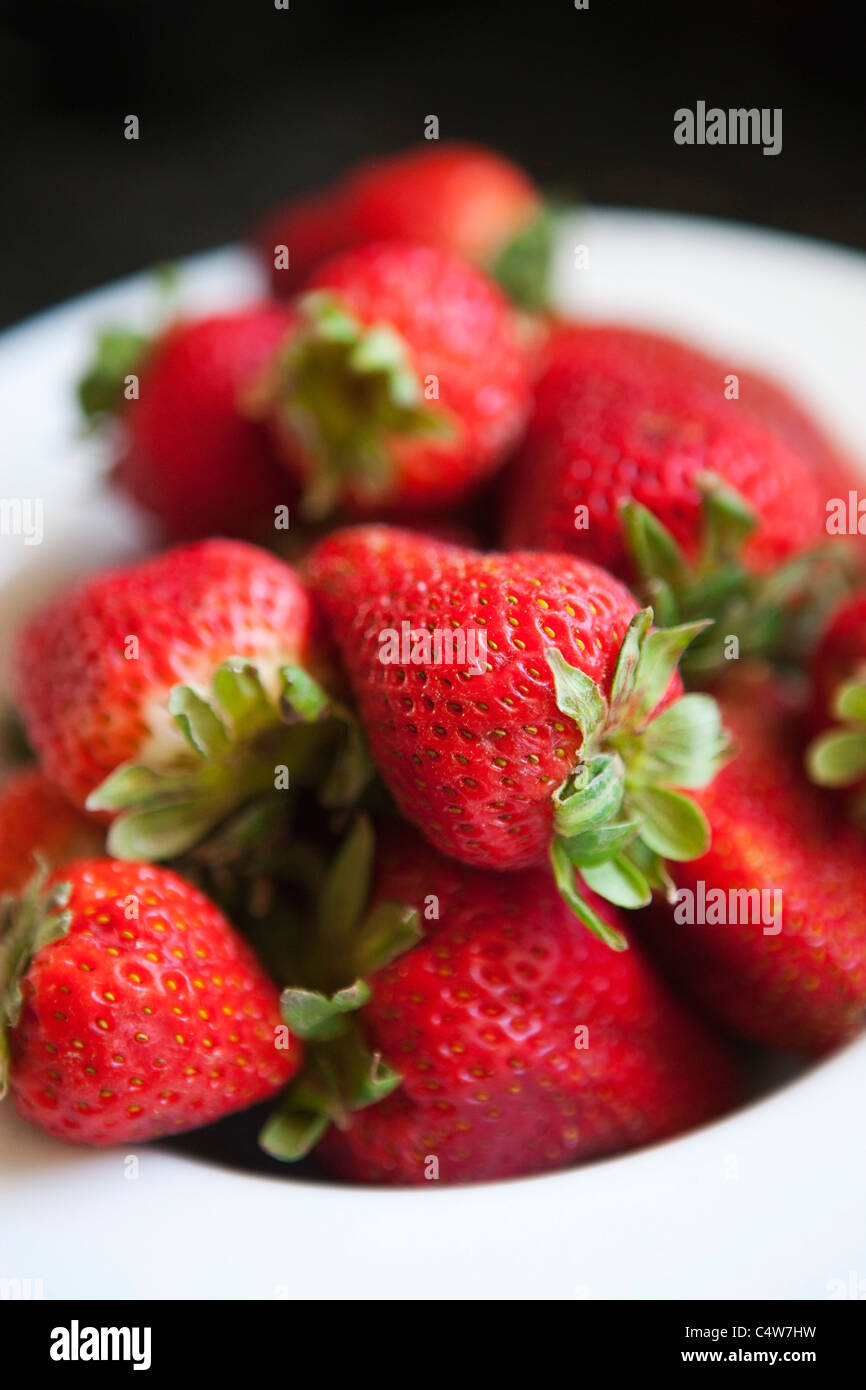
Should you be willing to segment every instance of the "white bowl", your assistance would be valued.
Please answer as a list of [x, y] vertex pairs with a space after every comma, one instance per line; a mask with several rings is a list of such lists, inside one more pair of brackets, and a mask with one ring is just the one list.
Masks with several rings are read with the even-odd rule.
[[[0, 1295], [108, 1298], [724, 1298], [866, 1297], [866, 1111], [866, 1038], [723, 1121], [652, 1149], [549, 1176], [466, 1188], [382, 1191], [239, 1173], [161, 1149], [93, 1152], [62, 1146], [21, 1122], [7, 1104], [0, 1115]], [[656, 214], [591, 210], [566, 221], [557, 255], [558, 297], [563, 309], [666, 329], [763, 367], [790, 383], [851, 449], [866, 459], [866, 396], [862, 385], [866, 331], [866, 261], [852, 253], [817, 242], [710, 221]], [[143, 275], [40, 316], [0, 338], [0, 416], [4, 441], [0, 496], [43, 500], [44, 543], [26, 547], [22, 537], [0, 537], [0, 689], [9, 634], [59, 579], [135, 553], [146, 542], [146, 527], [129, 507], [100, 493], [101, 446], [80, 435], [72, 390], [95, 327], [115, 320], [136, 322], [154, 311], [153, 283]], [[262, 287], [257, 270], [244, 253], [230, 249], [185, 264], [183, 301], [194, 308], [239, 302]], [[575, 269], [576, 247], [588, 248], [587, 268]]]

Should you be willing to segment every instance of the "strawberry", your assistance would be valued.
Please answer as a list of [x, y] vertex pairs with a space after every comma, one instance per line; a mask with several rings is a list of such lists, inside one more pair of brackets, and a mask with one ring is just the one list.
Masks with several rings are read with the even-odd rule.
[[[689, 343], [653, 332], [624, 325], [596, 324], [583, 326], [582, 332], [590, 335], [593, 353], [601, 360], [629, 360], [645, 374], [677, 380], [708, 391], [717, 403], [720, 397], [737, 413], [743, 413], [766, 426], [790, 449], [806, 461], [823, 488], [847, 486], [853, 466], [799, 401], [776, 381], [734, 359], [712, 356]], [[732, 376], [736, 377], [737, 396], [728, 398]]]
[[90, 858], [72, 862], [53, 874], [46, 896], [29, 895], [7, 911], [0, 946], [0, 1092], [5, 1092], [7, 1076], [18, 1113], [58, 1138], [89, 1145], [130, 1144], [201, 1126], [274, 1095], [295, 1074], [301, 1047], [281, 1025], [276, 991], [237, 932], [206, 897], [170, 871], [144, 864]]
[[853, 789], [851, 808], [856, 818], [866, 824], [866, 673], [866, 592], [861, 591], [842, 602], [834, 613], [821, 638], [812, 660], [812, 717], [814, 726], [820, 731], [808, 750], [807, 761], [810, 774], [819, 785]]
[[361, 511], [397, 507], [404, 511], [447, 505], [464, 496], [497, 468], [520, 435], [530, 407], [529, 356], [506, 298], [479, 270], [442, 251], [409, 243], [382, 242], [342, 254], [318, 271], [296, 306], [301, 326], [280, 354], [262, 394], [290, 472], [305, 486], [301, 509], [308, 520], [320, 519], [341, 502]]
[[255, 235], [255, 242], [271, 271], [274, 293], [291, 294], [317, 264], [331, 254], [370, 241], [402, 239], [431, 245], [475, 263], [499, 280], [517, 302], [532, 308], [546, 303], [547, 276], [551, 245], [551, 220], [534, 185], [516, 165], [484, 148], [465, 144], [432, 142], [404, 153], [363, 163], [324, 194], [297, 199], [272, 212]]
[[[84, 409], [93, 416], [118, 408], [121, 425], [114, 474], [117, 485], [157, 520], [166, 533], [175, 538], [192, 538], [217, 533], [236, 535], [264, 534], [274, 523], [274, 507], [287, 503], [287, 481], [274, 454], [267, 430], [241, 410], [246, 389], [255, 381], [291, 328], [293, 318], [286, 308], [264, 302], [231, 312], [173, 323], [151, 343], [135, 335], [111, 332], [101, 336], [97, 362], [82, 383], [80, 393]], [[126, 399], [120, 388], [128, 373], [139, 373], [138, 397]]]
[[600, 563], [630, 584], [640, 583], [663, 622], [718, 615], [720, 622], [703, 643], [704, 665], [718, 663], [720, 646], [733, 631], [747, 651], [780, 641], [779, 630], [795, 595], [815, 587], [802, 555], [826, 539], [822, 493], [809, 464], [753, 412], [724, 397], [723, 368], [678, 344], [603, 326], [561, 328], [550, 346], [527, 435], [509, 477], [504, 502], [504, 544], [577, 553]]
[[673, 908], [657, 908], [646, 926], [665, 959], [706, 1008], [737, 1033], [773, 1047], [817, 1054], [847, 1039], [861, 1024], [866, 1006], [866, 909], [863, 836], [844, 821], [826, 794], [810, 786], [801, 767], [802, 733], [799, 708], [766, 676], [744, 672], [718, 689], [723, 716], [735, 739], [736, 755], [698, 798], [713, 830], [711, 846], [703, 856], [673, 869], [676, 891]]
[[706, 827], [693, 802], [675, 789], [703, 785], [723, 757], [724, 742], [713, 701], [703, 694], [681, 698], [677, 658], [702, 625], [650, 633], [651, 610], [641, 610], [627, 589], [595, 565], [573, 557], [525, 552], [486, 555], [398, 529], [370, 526], [336, 531], [316, 548], [309, 561], [308, 578], [342, 654], [375, 762], [404, 815], [442, 851], [477, 866], [516, 869], [536, 865], [552, 852], [559, 882], [583, 918], [604, 934], [607, 929], [574, 893], [569, 861], [577, 863], [590, 887], [626, 907], [650, 900], [650, 883], [665, 881], [661, 857], [691, 857], [705, 845]]
[[130, 567], [102, 573], [55, 601], [25, 628], [17, 647], [17, 691], [22, 718], [47, 774], [75, 804], [120, 817], [109, 830], [110, 852], [125, 858], [167, 858], [189, 847], [241, 806], [274, 797], [279, 767], [303, 781], [304, 765], [336, 730], [325, 715], [338, 712], [303, 665], [317, 661], [310, 601], [294, 570], [275, 557], [242, 542], [213, 540], [180, 547]]
[[37, 869], [38, 863], [55, 867], [71, 859], [99, 852], [103, 841], [99, 826], [65, 800], [39, 769], [31, 766], [23, 768], [10, 777], [0, 790], [0, 895], [20, 893]]
[[[308, 1067], [262, 1134], [263, 1146], [278, 1158], [295, 1159], [324, 1134], [316, 1154], [327, 1170], [353, 1181], [396, 1184], [475, 1181], [541, 1172], [677, 1134], [718, 1114], [736, 1100], [736, 1073], [724, 1048], [676, 1002], [636, 949], [614, 955], [588, 932], [577, 931], [546, 867], [505, 875], [473, 869], [440, 855], [404, 826], [385, 835], [379, 845], [370, 917], [387, 920], [400, 902], [425, 926], [421, 942], [375, 970], [367, 983], [345, 984], [359, 967], [355, 953], [335, 994], [289, 989], [283, 993], [283, 1015], [308, 1037]], [[609, 904], [594, 898], [594, 909], [618, 935], [625, 927]], [[333, 935], [320, 942], [335, 981]], [[343, 941], [356, 946], [355, 932], [345, 931]]]

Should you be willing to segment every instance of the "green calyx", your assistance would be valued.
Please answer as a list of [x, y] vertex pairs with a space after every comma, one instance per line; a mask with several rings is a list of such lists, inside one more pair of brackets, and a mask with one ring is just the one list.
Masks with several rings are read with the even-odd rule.
[[186, 853], [216, 831], [221, 842], [250, 843], [298, 787], [316, 787], [320, 803], [331, 810], [352, 806], [370, 778], [371, 767], [360, 730], [353, 716], [300, 667], [287, 665], [279, 671], [280, 688], [276, 698], [269, 694], [255, 664], [233, 657], [216, 669], [210, 694], [204, 695], [184, 684], [171, 689], [167, 709], [181, 737], [169, 757], [151, 763], [128, 763], [115, 770], [88, 798], [87, 809], [114, 815], [108, 836], [108, 852], [121, 859], [165, 860]]
[[19, 898], [4, 897], [0, 902], [0, 1100], [5, 1096], [8, 1086], [10, 1059], [9, 1034], [18, 1024], [23, 1004], [22, 982], [34, 957], [40, 949], [63, 937], [71, 925], [71, 914], [67, 909], [70, 891], [69, 883], [56, 883], [46, 891], [47, 869], [41, 866]]
[[[866, 681], [856, 680], [843, 684], [837, 691], [833, 702], [832, 713], [839, 724], [818, 736], [808, 748], [806, 760], [809, 777], [819, 785], [831, 788], [845, 788], [854, 786], [866, 779]], [[866, 812], [866, 795], [860, 798], [858, 813]]]
[[672, 885], [664, 862], [697, 859], [709, 846], [710, 831], [704, 813], [683, 791], [707, 786], [725, 759], [729, 747], [716, 702], [706, 694], [686, 694], [656, 713], [684, 652], [708, 625], [703, 622], [652, 630], [653, 610], [646, 607], [634, 616], [620, 646], [609, 701], [586, 674], [568, 664], [556, 648], [545, 653], [553, 675], [558, 708], [578, 725], [582, 733], [581, 760], [553, 794], [555, 835], [550, 852], [559, 891], [582, 921], [616, 950], [626, 944], [590, 907], [575, 884], [574, 868], [593, 891], [623, 909], [647, 905], [655, 888], [669, 893]]
[[555, 240], [556, 218], [551, 207], [544, 207], [528, 226], [505, 244], [489, 267], [490, 273], [519, 307], [531, 311], [542, 311], [549, 307], [551, 264]]
[[138, 372], [151, 346], [151, 340], [147, 335], [119, 328], [103, 331], [97, 337], [95, 351], [90, 365], [78, 384], [77, 391], [79, 404], [86, 417], [91, 421], [115, 411], [123, 400], [126, 381], [129, 376]]
[[306, 521], [320, 520], [329, 514], [347, 491], [372, 503], [383, 498], [388, 492], [394, 473], [390, 449], [393, 439], [448, 435], [452, 430], [442, 409], [425, 399], [425, 386], [414, 371], [403, 339], [389, 324], [364, 325], [343, 308], [335, 296], [319, 290], [305, 295], [299, 303], [303, 324], [280, 355], [276, 369], [276, 400], [279, 417], [313, 466], [300, 506]]
[[288, 1089], [260, 1134], [260, 1144], [270, 1155], [284, 1161], [296, 1161], [307, 1154], [332, 1122], [345, 1129], [353, 1112], [380, 1101], [399, 1085], [402, 1077], [367, 1047], [358, 1012], [372, 997], [366, 979], [419, 941], [421, 932], [416, 910], [397, 903], [382, 902], [366, 912], [371, 887], [374, 840], [370, 822], [359, 816], [337, 853], [323, 884], [314, 921], [299, 950], [297, 977], [311, 983], [283, 990], [280, 1001], [283, 1018], [290, 1031], [305, 1043], [304, 1070]]
[[752, 575], [742, 561], [743, 547], [756, 528], [758, 517], [742, 497], [713, 473], [705, 473], [697, 480], [702, 499], [701, 534], [697, 557], [690, 562], [668, 529], [645, 507], [630, 498], [620, 506], [626, 544], [637, 579], [638, 590], [653, 608], [659, 623], [668, 626], [710, 617], [715, 625], [698, 636], [684, 659], [684, 672], [700, 681], [724, 668], [728, 659], [749, 655], [781, 656], [805, 648], [811, 639], [816, 610], [823, 613], [841, 592], [845, 561], [839, 548], [820, 547], [798, 556], [767, 575]]

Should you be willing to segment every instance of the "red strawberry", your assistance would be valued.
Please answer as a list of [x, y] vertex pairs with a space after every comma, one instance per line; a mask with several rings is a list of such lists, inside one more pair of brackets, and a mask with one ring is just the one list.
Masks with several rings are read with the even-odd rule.
[[[308, 1073], [287, 1094], [281, 1116], [263, 1132], [263, 1145], [279, 1157], [294, 1158], [334, 1119], [317, 1152], [324, 1166], [346, 1179], [395, 1184], [474, 1181], [535, 1173], [658, 1140], [698, 1125], [733, 1104], [738, 1090], [734, 1070], [724, 1049], [673, 998], [634, 949], [616, 955], [574, 924], [546, 868], [505, 875], [474, 870], [441, 856], [405, 828], [385, 837], [379, 849], [371, 915], [386, 913], [394, 902], [411, 905], [425, 924], [423, 941], [371, 975], [370, 992], [356, 985], [328, 999], [292, 989], [283, 994], [284, 1014], [311, 1036]], [[357, 1070], [350, 1068], [352, 1037], [318, 1043], [326, 1017], [331, 1030], [354, 992], [362, 1033]], [[354, 1099], [340, 1084], [367, 1069], [379, 1090]], [[610, 905], [594, 898], [594, 908], [617, 934], [624, 926]]]
[[277, 992], [239, 935], [209, 899], [173, 873], [148, 865], [96, 859], [75, 861], [54, 874], [48, 899], [27, 898], [8, 914], [0, 944], [0, 1030], [8, 1030], [6, 1058], [13, 1101], [21, 1115], [58, 1138], [89, 1145], [130, 1144], [201, 1126], [269, 1097], [289, 1081], [299, 1066], [300, 1046], [281, 1026]]
[[404, 239], [434, 246], [474, 262], [499, 279], [517, 301], [530, 307], [546, 302], [551, 225], [537, 189], [522, 171], [505, 159], [481, 147], [464, 144], [431, 142], [425, 146], [360, 165], [325, 194], [297, 199], [274, 211], [254, 237], [270, 269], [275, 294], [291, 293], [317, 264], [333, 253], [368, 241]]
[[[243, 412], [244, 397], [289, 331], [293, 316], [282, 306], [261, 303], [238, 311], [175, 323], [150, 346], [131, 335], [106, 334], [101, 341], [100, 361], [81, 385], [82, 403], [91, 414], [119, 405], [122, 424], [115, 474], [118, 485], [156, 518], [167, 533], [180, 538], [214, 534], [251, 535], [274, 527], [274, 508], [289, 501], [285, 475], [275, 457], [267, 430]], [[128, 372], [140, 372], [139, 397], [125, 400], [118, 387]]]
[[820, 731], [808, 751], [808, 765], [812, 779], [823, 786], [853, 788], [852, 809], [856, 819], [866, 822], [866, 649], [866, 593], [860, 592], [844, 601], [833, 614], [814, 654], [812, 663], [813, 725]]
[[501, 292], [479, 270], [439, 250], [407, 243], [367, 245], [331, 261], [313, 277], [310, 292], [297, 302], [301, 327], [280, 355], [271, 380], [274, 425], [290, 470], [306, 488], [302, 508], [309, 519], [321, 518], [342, 501], [361, 511], [396, 507], [405, 510], [442, 506], [462, 497], [496, 469], [520, 435], [530, 407], [529, 361], [513, 312]]
[[37, 750], [46, 772], [73, 802], [100, 811], [133, 813], [112, 827], [108, 844], [121, 857], [166, 858], [187, 847], [247, 799], [275, 790], [275, 766], [290, 765], [296, 775], [303, 731], [283, 724], [280, 719], [318, 718], [326, 711], [325, 695], [301, 668], [313, 659], [313, 622], [309, 599], [294, 571], [274, 556], [240, 542], [212, 540], [181, 547], [127, 568], [100, 574], [54, 602], [23, 631], [17, 650], [17, 698], [32, 746]]
[[[740, 402], [725, 399], [723, 369], [678, 344], [604, 327], [561, 328], [550, 348], [526, 439], [506, 484], [504, 538], [506, 546], [568, 551], [597, 561], [628, 582], [644, 581], [663, 621], [725, 613], [711, 638], [714, 647], [733, 631], [748, 650], [767, 644], [780, 622], [780, 577], [762, 589], [756, 580], [825, 540], [823, 495], [807, 462]], [[803, 589], [807, 580], [797, 567], [786, 581], [782, 611], [791, 598], [788, 587]]]
[[[717, 405], [720, 398], [737, 413], [743, 413], [767, 426], [791, 450], [805, 460], [819, 481], [823, 493], [826, 488], [847, 487], [853, 467], [819, 424], [791, 394], [776, 381], [730, 357], [724, 359], [709, 354], [686, 342], [645, 330], [623, 325], [597, 324], [584, 326], [580, 333], [588, 335], [594, 353], [600, 362], [606, 360], [613, 364], [626, 359], [648, 375], [656, 374], [662, 379], [676, 379], [707, 391]], [[730, 399], [725, 395], [732, 375], [736, 376], [737, 396]]]
[[816, 1053], [845, 1040], [862, 1024], [866, 1002], [866, 843], [857, 830], [843, 822], [827, 795], [810, 786], [801, 767], [802, 734], [798, 712], [767, 678], [742, 675], [719, 690], [723, 716], [735, 739], [736, 757], [698, 797], [712, 828], [712, 845], [704, 856], [674, 869], [678, 893], [673, 910], [660, 908], [651, 918], [651, 931], [665, 958], [707, 1008], [736, 1032], [770, 1046]]
[[650, 898], [647, 883], [663, 877], [659, 856], [690, 857], [705, 843], [705, 827], [690, 801], [672, 788], [698, 786], [711, 777], [724, 748], [714, 704], [706, 695], [677, 699], [682, 690], [674, 667], [696, 628], [649, 634], [652, 611], [641, 610], [622, 584], [592, 564], [572, 557], [527, 553], [485, 555], [401, 530], [370, 526], [337, 531], [312, 553], [308, 575], [343, 657], [375, 761], [404, 815], [444, 852], [477, 866], [515, 869], [537, 864], [552, 850], [563, 891], [571, 893], [568, 859], [578, 864], [590, 887], [631, 907]]
[[26, 767], [15, 773], [0, 789], [0, 894], [16, 894], [22, 890], [41, 862], [52, 867], [82, 856], [99, 852], [104, 838], [96, 824], [67, 802], [38, 768]]

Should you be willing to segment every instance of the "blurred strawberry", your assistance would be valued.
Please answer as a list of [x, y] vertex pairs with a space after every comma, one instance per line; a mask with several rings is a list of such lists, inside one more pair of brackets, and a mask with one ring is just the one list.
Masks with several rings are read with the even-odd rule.
[[356, 168], [325, 193], [296, 199], [270, 213], [253, 238], [270, 270], [275, 294], [292, 294], [318, 264], [332, 254], [367, 241], [402, 239], [427, 244], [470, 260], [496, 278], [516, 301], [527, 308], [546, 304], [552, 223], [536, 187], [516, 165], [483, 147], [466, 144], [432, 142], [398, 155], [369, 161]]
[[289, 471], [303, 487], [302, 511], [309, 520], [321, 519], [341, 503], [364, 513], [398, 509], [412, 511], [445, 506], [462, 498], [495, 471], [519, 437], [530, 409], [530, 358], [513, 311], [499, 289], [474, 267], [438, 250], [401, 241], [367, 245], [341, 255], [317, 272], [307, 293], [296, 304], [300, 327], [280, 354], [261, 392], [261, 409], [270, 414]]
[[32, 766], [23, 768], [10, 777], [0, 789], [0, 894], [15, 894], [23, 889], [40, 864], [53, 867], [75, 858], [97, 853], [105, 842], [100, 827], [68, 802], [38, 768]]
[[[101, 336], [97, 360], [80, 385], [80, 401], [88, 415], [99, 417], [116, 410], [120, 427], [114, 476], [118, 486], [154, 517], [169, 536], [182, 538], [221, 534], [245, 536], [273, 531], [275, 506], [288, 503], [292, 496], [265, 429], [241, 410], [245, 394], [291, 329], [293, 317], [285, 307], [264, 303], [227, 313], [175, 322], [151, 342], [135, 335], [113, 332]], [[131, 373], [139, 376], [138, 394], [129, 399], [122, 385]]]
[[721, 645], [733, 632], [743, 652], [779, 646], [787, 635], [791, 614], [807, 593], [813, 600], [828, 562], [812, 553], [827, 540], [821, 489], [810, 465], [753, 413], [724, 398], [721, 368], [681, 345], [616, 328], [562, 327], [551, 342], [527, 435], [505, 483], [504, 545], [581, 554], [641, 589], [663, 623], [715, 616], [720, 621], [690, 655], [710, 666], [721, 661]]

